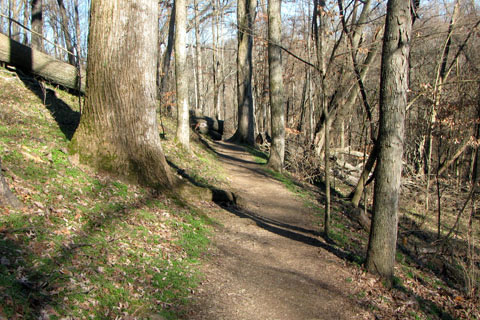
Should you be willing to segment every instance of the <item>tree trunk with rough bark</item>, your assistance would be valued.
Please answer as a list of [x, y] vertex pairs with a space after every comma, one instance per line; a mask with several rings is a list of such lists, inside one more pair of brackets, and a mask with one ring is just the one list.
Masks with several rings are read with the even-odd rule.
[[161, 189], [171, 188], [174, 182], [162, 150], [156, 117], [156, 48], [158, 32], [156, 26], [158, 22], [158, 3], [147, 0], [121, 1], [110, 0], [92, 1], [88, 47], [89, 57], [87, 66], [88, 76], [85, 106], [78, 129], [73, 138], [70, 148], [71, 153], [77, 156], [80, 162], [91, 165], [101, 171], [107, 171], [130, 181]]
[[254, 131], [255, 126], [254, 121], [254, 110], [252, 90], [252, 62], [253, 36], [252, 32], [254, 23], [256, 6], [256, 0], [239, 0], [237, 10], [238, 37], [237, 66], [237, 93], [238, 115], [238, 123], [237, 130], [231, 140], [250, 145], [254, 145]]
[[281, 0], [269, 0], [268, 5], [268, 52], [269, 74], [269, 85], [271, 116], [271, 125], [272, 141], [268, 163], [268, 166], [274, 170], [280, 172], [283, 170], [285, 153], [285, 110], [283, 92], [282, 65], [281, 50]]
[[370, 272], [378, 274], [385, 279], [387, 286], [391, 287], [393, 282], [398, 222], [398, 205], [400, 192], [404, 135], [404, 122], [407, 103], [408, 78], [409, 64], [408, 59], [409, 55], [412, 25], [411, 2], [402, 0], [389, 0], [387, 6], [387, 13], [382, 55], [380, 93], [380, 111], [378, 144], [379, 150], [375, 174], [374, 201], [374, 212], [367, 253], [366, 267]]

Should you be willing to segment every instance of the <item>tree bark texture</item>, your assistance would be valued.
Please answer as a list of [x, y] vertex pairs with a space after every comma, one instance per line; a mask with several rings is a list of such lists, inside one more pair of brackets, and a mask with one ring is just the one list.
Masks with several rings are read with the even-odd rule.
[[[78, 90], [78, 72], [75, 67], [67, 63], [57, 60], [46, 54], [23, 45], [18, 42], [7, 37], [6, 35], [0, 34], [0, 60], [6, 63], [14, 66], [28, 73], [32, 73], [54, 83], [70, 89]], [[85, 82], [85, 78], [82, 78], [80, 91], [84, 94]]]
[[281, 48], [281, 0], [269, 0], [268, 5], [268, 52], [270, 97], [272, 141], [268, 166], [274, 170], [278, 171], [282, 171], [284, 165], [285, 147], [285, 110], [283, 92], [282, 65]]
[[176, 139], [184, 148], [189, 149], [189, 115], [188, 92], [188, 76], [186, 70], [186, 23], [187, 19], [186, 0], [175, 0], [175, 19], [176, 23], [175, 30], [175, 67], [176, 89], [177, 121]]
[[78, 130], [73, 138], [70, 149], [73, 154], [78, 154], [80, 162], [92, 165], [99, 170], [109, 172], [131, 181], [158, 188], [172, 187], [173, 181], [161, 146], [156, 117], [156, 48], [158, 31], [155, 27], [158, 22], [158, 3], [147, 0], [119, 1], [113, 0], [92, 1], [89, 38], [89, 57], [87, 65], [88, 74], [85, 107]]
[[380, 113], [378, 146], [379, 150], [375, 175], [374, 200], [374, 212], [367, 253], [366, 267], [371, 272], [378, 274], [387, 281], [387, 285], [391, 286], [393, 281], [397, 235], [398, 217], [398, 205], [401, 181], [402, 161], [404, 137], [404, 123], [407, 101], [409, 56], [412, 25], [411, 2], [402, 0], [389, 0], [387, 6], [387, 13], [382, 55], [380, 93]]
[[252, 80], [253, 68], [252, 61], [253, 39], [253, 29], [255, 16], [256, 4], [256, 0], [239, 0], [237, 10], [238, 37], [237, 66], [237, 93], [238, 115], [238, 125], [237, 130], [232, 139], [241, 143], [245, 143], [249, 145], [254, 145], [254, 109], [252, 91]]
[[41, 36], [43, 35], [43, 0], [31, 0], [31, 27], [32, 31], [31, 38], [32, 47], [37, 50], [43, 51], [43, 40]]

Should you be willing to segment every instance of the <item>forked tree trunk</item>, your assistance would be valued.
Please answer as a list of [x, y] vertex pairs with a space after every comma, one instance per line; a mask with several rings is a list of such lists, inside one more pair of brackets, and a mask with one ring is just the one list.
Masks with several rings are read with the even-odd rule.
[[282, 63], [281, 54], [281, 0], [268, 0], [268, 51], [270, 96], [272, 145], [268, 162], [268, 166], [274, 170], [279, 172], [283, 171], [285, 151], [285, 110], [283, 94]]
[[158, 188], [170, 188], [174, 183], [161, 147], [156, 117], [156, 48], [158, 32], [156, 26], [158, 22], [158, 5], [155, 1], [143, 0], [123, 1], [103, 0], [92, 2], [89, 38], [88, 78], [85, 106], [79, 127], [71, 143], [71, 152], [79, 155], [79, 161], [91, 165], [102, 171], [107, 171], [125, 178], [130, 181]]
[[177, 121], [176, 139], [184, 148], [189, 149], [189, 116], [188, 93], [188, 76], [186, 72], [186, 23], [187, 19], [186, 0], [175, 0], [175, 19], [176, 23], [175, 30], [175, 67], [176, 89]]
[[402, 0], [389, 0], [387, 4], [387, 13], [382, 55], [380, 91], [380, 111], [378, 144], [379, 152], [377, 161], [374, 192], [374, 211], [367, 253], [366, 267], [370, 272], [378, 274], [385, 279], [387, 286], [391, 287], [393, 283], [398, 221], [398, 205], [400, 192], [404, 135], [404, 122], [407, 103], [408, 77], [409, 64], [408, 59], [409, 55], [412, 25], [411, 2]]
[[245, 143], [250, 145], [254, 145], [254, 109], [252, 91], [252, 62], [253, 36], [252, 32], [255, 16], [256, 4], [256, 0], [239, 0], [237, 10], [238, 38], [237, 65], [237, 93], [238, 115], [238, 123], [237, 130], [231, 139], [241, 143]]
[[323, 13], [325, 8], [325, 2], [316, 0], [314, 2], [315, 7], [313, 13], [314, 29], [317, 53], [318, 68], [320, 72], [320, 79], [321, 95], [320, 99], [322, 107], [322, 111], [326, 126], [324, 133], [325, 148], [324, 149], [324, 180], [325, 186], [324, 190], [325, 194], [324, 233], [326, 238], [329, 238], [330, 222], [330, 214], [331, 216], [330, 207], [330, 189], [329, 154], [329, 131], [329, 122], [330, 124], [326, 90], [326, 47], [325, 34], [326, 30], [325, 25], [325, 18]]

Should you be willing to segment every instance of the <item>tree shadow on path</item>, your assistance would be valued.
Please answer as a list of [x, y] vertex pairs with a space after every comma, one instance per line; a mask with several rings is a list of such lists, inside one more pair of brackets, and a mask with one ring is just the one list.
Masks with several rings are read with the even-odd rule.
[[[248, 219], [254, 222], [259, 227], [267, 231], [280, 236], [309, 246], [321, 248], [333, 254], [337, 257], [345, 261], [352, 263], [359, 263], [359, 256], [355, 252], [351, 252], [337, 245], [326, 237], [324, 233], [294, 225], [270, 218], [262, 215], [260, 206], [258, 213], [251, 211], [246, 208], [226, 203], [217, 202], [217, 204], [227, 211], [242, 219]], [[433, 301], [422, 297], [414, 293], [411, 289], [399, 288], [394, 289], [403, 291], [416, 300], [420, 309], [428, 315], [431, 315], [440, 319], [454, 319], [444, 308]], [[221, 151], [225, 149], [237, 152], [245, 150], [240, 146], [220, 144], [222, 150], [217, 150], [211, 146], [207, 146], [225, 160], [238, 166], [243, 167], [248, 170], [257, 172], [258, 164], [240, 159], [229, 154], [225, 154]], [[259, 168], [261, 174], [271, 179], [275, 179]], [[322, 195], [317, 200], [322, 202]], [[250, 164], [256, 164], [253, 168]]]
[[[259, 227], [270, 232], [289, 239], [308, 245], [321, 248], [333, 254], [341, 259], [354, 262], [354, 256], [350, 253], [343, 250], [335, 246], [325, 237], [323, 233], [288, 224], [269, 218], [264, 217], [245, 209], [219, 202], [221, 203], [216, 203], [224, 209], [240, 218], [246, 218], [252, 220]], [[315, 237], [320, 237], [324, 240], [322, 241]]]

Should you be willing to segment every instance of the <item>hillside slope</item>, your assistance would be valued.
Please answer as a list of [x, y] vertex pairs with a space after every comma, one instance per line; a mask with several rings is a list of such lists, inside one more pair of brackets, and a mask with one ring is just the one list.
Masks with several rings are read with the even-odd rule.
[[[88, 168], [75, 165], [69, 159], [67, 152], [69, 142], [79, 121], [78, 98], [15, 71], [1, 68], [0, 73], [0, 151], [3, 173], [12, 190], [25, 205], [22, 210], [0, 207], [0, 319], [32, 319], [58, 317], [111, 319], [120, 318], [157, 318], [161, 316], [174, 319], [182, 315], [180, 309], [188, 301], [199, 278], [197, 270], [198, 258], [208, 242], [207, 237], [210, 221], [200, 208], [179, 197], [167, 197], [95, 172]], [[220, 183], [222, 173], [215, 167], [215, 157], [198, 145], [194, 145], [191, 155], [176, 148], [171, 140], [166, 140], [165, 144], [171, 162], [204, 184]], [[172, 138], [171, 131], [167, 132], [167, 138]]]

